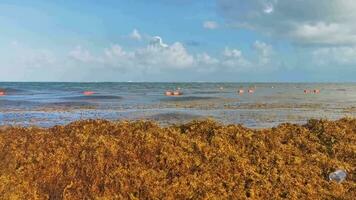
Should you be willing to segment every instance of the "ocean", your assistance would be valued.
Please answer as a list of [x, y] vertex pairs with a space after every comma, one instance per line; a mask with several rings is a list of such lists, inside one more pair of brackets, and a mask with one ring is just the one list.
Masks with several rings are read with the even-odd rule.
[[[356, 83], [59, 83], [1, 82], [0, 91], [4, 91], [6, 95], [0, 96], [0, 125], [12, 125], [49, 127], [54, 125], [67, 124], [75, 120], [86, 119], [131, 120], [154, 120], [161, 124], [184, 123], [192, 120], [211, 118], [225, 124], [238, 123], [251, 128], [265, 128], [288, 122], [293, 123], [304, 123], [310, 118], [325, 119], [336, 119], [344, 117], [356, 117]], [[180, 96], [165, 96], [166, 90], [177, 90], [178, 88], [184, 93]], [[304, 90], [320, 90], [319, 94], [310, 93], [305, 95]], [[93, 91], [93, 95], [84, 95], [83, 91]], [[254, 90], [253, 94], [247, 93], [248, 88]], [[240, 89], [244, 89], [244, 94], [237, 94]]]

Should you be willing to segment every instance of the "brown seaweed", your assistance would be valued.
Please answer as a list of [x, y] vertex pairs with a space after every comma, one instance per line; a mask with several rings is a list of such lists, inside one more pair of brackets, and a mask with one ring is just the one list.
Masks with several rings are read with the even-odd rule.
[[[249, 199], [353, 199], [356, 194], [355, 172], [356, 160], [356, 119], [345, 118], [337, 121], [311, 120], [306, 125], [282, 124], [275, 128], [255, 130], [246, 128], [240, 125], [223, 125], [211, 120], [194, 121], [187, 124], [162, 127], [153, 122], [138, 121], [134, 122], [114, 122], [102, 120], [77, 121], [65, 126], [57, 126], [50, 128], [0, 126], [0, 199]], [[328, 180], [328, 173], [340, 168], [346, 170], [348, 174], [346, 181], [339, 183]]]

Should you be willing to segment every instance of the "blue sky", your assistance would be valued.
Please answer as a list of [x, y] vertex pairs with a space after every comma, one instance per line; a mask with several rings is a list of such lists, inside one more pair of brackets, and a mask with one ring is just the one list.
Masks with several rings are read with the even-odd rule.
[[238, 81], [356, 81], [356, 15], [353, 11], [356, 7], [356, 2], [349, 0], [301, 1], [287, 0], [163, 0], [150, 1], [138, 0], [126, 1], [120, 0], [84, 1], [55, 0], [51, 1], [37, 0], [29, 0], [25, 2], [17, 0], [1, 0], [0, 5], [0, 81]]

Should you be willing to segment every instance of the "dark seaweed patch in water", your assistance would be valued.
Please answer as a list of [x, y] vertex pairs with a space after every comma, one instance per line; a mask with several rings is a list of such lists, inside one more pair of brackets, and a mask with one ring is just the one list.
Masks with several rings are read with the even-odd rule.
[[81, 102], [71, 101], [69, 102], [59, 102], [51, 103], [47, 104], [47, 106], [62, 107], [75, 107], [94, 106], [95, 104], [87, 102]]
[[8, 107], [12, 107], [29, 106], [38, 106], [42, 104], [38, 102], [27, 101], [21, 100], [4, 100], [6, 99], [2, 100], [0, 98], [0, 108]]
[[199, 115], [189, 114], [183, 113], [174, 112], [170, 113], [166, 113], [156, 114], [149, 117], [147, 118], [151, 120], [162, 121], [190, 121], [190, 120], [203, 118], [203, 117]]
[[73, 100], [118, 100], [122, 99], [122, 97], [113, 95], [92, 95], [88, 96], [78, 96], [68, 97], [64, 99]]
[[173, 102], [186, 101], [191, 101], [208, 100], [217, 99], [217, 97], [205, 97], [189, 96], [184, 96], [180, 97], [168, 97], [161, 100], [164, 101]]

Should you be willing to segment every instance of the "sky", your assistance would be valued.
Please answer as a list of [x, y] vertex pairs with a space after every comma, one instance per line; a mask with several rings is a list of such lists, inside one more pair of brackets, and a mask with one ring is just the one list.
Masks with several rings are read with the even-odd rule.
[[89, 0], [0, 0], [0, 81], [107, 81], [122, 82], [131, 81], [138, 82], [151, 81], [178, 82], [182, 81], [245, 82], [356, 82], [356, 11], [356, 1], [352, 0], [178, 0], [103, 0], [99, 1]]

